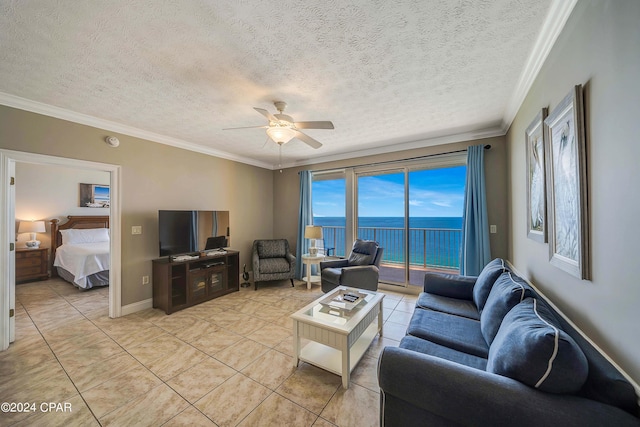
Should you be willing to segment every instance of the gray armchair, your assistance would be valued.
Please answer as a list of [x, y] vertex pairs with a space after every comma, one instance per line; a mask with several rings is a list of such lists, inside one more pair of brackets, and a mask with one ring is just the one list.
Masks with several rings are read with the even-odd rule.
[[348, 259], [326, 261], [320, 262], [321, 276], [321, 285], [322, 291], [326, 293], [339, 286], [345, 286], [374, 291], [378, 289], [379, 267], [383, 253], [384, 248], [379, 247], [378, 243], [374, 241], [367, 241], [358, 239], [354, 242], [351, 254]]
[[269, 240], [257, 240], [253, 241], [252, 257], [254, 281], [254, 288], [256, 291], [258, 282], [277, 280], [290, 279], [292, 288], [294, 285], [293, 279], [295, 275], [296, 258], [290, 251], [289, 242], [285, 239], [273, 239]]

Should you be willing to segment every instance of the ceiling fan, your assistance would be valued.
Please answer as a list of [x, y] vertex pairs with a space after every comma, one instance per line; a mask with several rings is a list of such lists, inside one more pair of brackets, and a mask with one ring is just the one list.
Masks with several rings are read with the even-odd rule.
[[322, 144], [318, 141], [299, 130], [301, 129], [334, 129], [334, 124], [330, 121], [311, 121], [295, 122], [292, 117], [283, 113], [287, 104], [282, 101], [275, 101], [274, 105], [279, 112], [278, 114], [272, 114], [265, 109], [254, 107], [255, 110], [267, 118], [269, 121], [268, 125], [262, 126], [255, 126], [235, 128], [227, 128], [222, 130], [254, 128], [265, 128], [268, 137], [281, 147], [295, 137], [315, 149], [321, 148]]

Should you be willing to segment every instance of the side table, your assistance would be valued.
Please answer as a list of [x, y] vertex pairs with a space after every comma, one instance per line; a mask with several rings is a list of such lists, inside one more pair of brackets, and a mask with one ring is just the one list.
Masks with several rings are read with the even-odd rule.
[[307, 278], [306, 283], [307, 281], [307, 289], [311, 289], [311, 265], [318, 265], [319, 267], [320, 262], [324, 260], [324, 256], [318, 255], [303, 254], [302, 257], [303, 264], [306, 266]]
[[48, 268], [49, 256], [49, 250], [45, 247], [41, 247], [39, 248], [17, 248], [15, 251], [15, 279], [16, 283], [21, 282], [37, 280], [45, 280], [49, 278]]

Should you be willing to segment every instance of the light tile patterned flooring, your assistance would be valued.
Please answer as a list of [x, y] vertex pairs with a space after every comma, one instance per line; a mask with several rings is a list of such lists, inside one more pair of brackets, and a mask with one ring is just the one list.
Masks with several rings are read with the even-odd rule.
[[[59, 279], [17, 285], [16, 290], [16, 340], [6, 352], [0, 353], [0, 402], [35, 403], [35, 412], [0, 413], [0, 426], [260, 426], [377, 426], [379, 422], [379, 392], [376, 373], [378, 356], [383, 346], [396, 346], [404, 335], [417, 296], [384, 291], [384, 337], [377, 337], [352, 374], [349, 390], [342, 389], [340, 377], [302, 362], [297, 369], [293, 367], [290, 314], [322, 295], [318, 285], [307, 291], [305, 282], [297, 282], [293, 289], [288, 281], [263, 284], [255, 291], [251, 287], [170, 315], [151, 309], [115, 319], [108, 319], [108, 288], [80, 291]], [[69, 404], [72, 411], [57, 411], [44, 405], [50, 402]]]

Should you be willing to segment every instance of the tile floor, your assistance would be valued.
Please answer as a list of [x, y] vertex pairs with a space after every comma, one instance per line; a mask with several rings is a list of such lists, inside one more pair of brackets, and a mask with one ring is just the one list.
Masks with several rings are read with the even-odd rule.
[[260, 286], [257, 291], [249, 288], [170, 315], [158, 310], [150, 309], [116, 319], [108, 319], [108, 288], [78, 291], [61, 279], [17, 285], [16, 290], [16, 340], [6, 352], [0, 353], [0, 402], [35, 403], [35, 411], [0, 413], [0, 426], [317, 426], [377, 426], [379, 422], [379, 393], [376, 374], [378, 356], [383, 346], [396, 346], [404, 334], [416, 300], [415, 296], [384, 291], [384, 336], [375, 340], [352, 374], [352, 384], [348, 390], [342, 389], [340, 377], [302, 362], [297, 369], [293, 367], [290, 314], [322, 295], [318, 285], [307, 291], [305, 282], [297, 282], [293, 289], [287, 281]]

